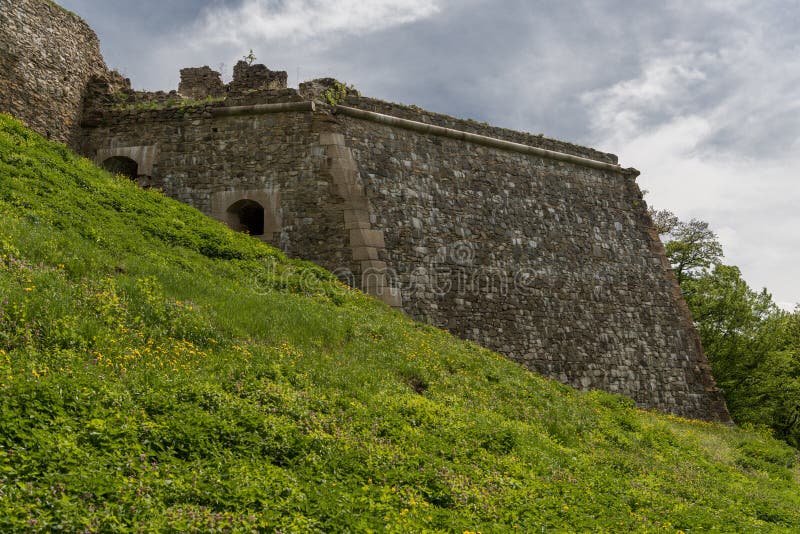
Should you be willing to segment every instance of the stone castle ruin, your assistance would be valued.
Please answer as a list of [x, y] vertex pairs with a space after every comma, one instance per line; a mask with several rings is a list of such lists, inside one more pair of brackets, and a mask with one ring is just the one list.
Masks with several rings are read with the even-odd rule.
[[630, 396], [638, 406], [695, 418], [730, 421], [723, 398], [717, 390], [691, 318], [635, 180], [639, 171], [620, 167], [614, 155], [547, 138], [481, 124], [361, 96], [331, 79], [314, 80], [288, 89], [286, 73], [240, 61], [227, 85], [208, 67], [182, 69], [178, 91], [151, 93], [132, 91], [129, 82], [105, 67], [95, 34], [83, 21], [46, 0], [0, 0], [0, 111], [13, 114], [44, 135], [64, 143], [112, 171], [122, 173], [279, 248], [291, 256], [308, 259], [336, 272], [351, 284], [412, 316], [497, 351], [531, 369], [582, 389], [601, 389]]

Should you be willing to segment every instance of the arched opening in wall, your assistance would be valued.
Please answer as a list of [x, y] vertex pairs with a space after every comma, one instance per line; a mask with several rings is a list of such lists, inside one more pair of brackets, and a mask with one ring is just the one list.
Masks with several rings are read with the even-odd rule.
[[106, 170], [114, 174], [118, 174], [126, 176], [135, 181], [138, 175], [138, 163], [133, 159], [123, 156], [113, 156], [103, 161], [102, 166]]
[[264, 218], [265, 212], [263, 206], [255, 201], [247, 199], [242, 199], [232, 204], [226, 211], [228, 225], [234, 230], [248, 233], [249, 235], [258, 236], [264, 235]]

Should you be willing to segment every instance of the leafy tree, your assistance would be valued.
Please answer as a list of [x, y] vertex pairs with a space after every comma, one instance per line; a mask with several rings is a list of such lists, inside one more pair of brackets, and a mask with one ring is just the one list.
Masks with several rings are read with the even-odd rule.
[[666, 252], [690, 309], [717, 382], [725, 395], [731, 415], [738, 424], [768, 425], [778, 437], [800, 449], [800, 307], [791, 314], [779, 309], [766, 289], [754, 292], [742, 277], [739, 267], [722, 264], [723, 249], [717, 238], [706, 222], [693, 219], [686, 223], [667, 210], [655, 211], [649, 212], [665, 244]]
[[716, 362], [732, 367], [752, 364], [747, 356], [757, 352], [758, 345], [771, 342], [770, 336], [759, 335], [767, 333], [763, 330], [765, 320], [778, 311], [769, 294], [765, 289], [760, 292], [753, 291], [742, 278], [739, 268], [718, 263], [714, 266], [713, 270], [696, 277], [684, 277], [682, 288], [694, 317], [706, 351], [713, 354]]
[[720, 262], [723, 254], [722, 247], [716, 235], [710, 228], [708, 223], [692, 218], [688, 223], [680, 221], [674, 214], [666, 210], [655, 211], [651, 209], [651, 216], [660, 234], [666, 237], [665, 244], [667, 255], [670, 260], [679, 283], [699, 275], [712, 266]]
[[249, 65], [252, 65], [253, 63], [257, 58], [254, 53], [252, 48], [251, 50], [250, 48], [249, 54], [243, 56], [243, 60]]

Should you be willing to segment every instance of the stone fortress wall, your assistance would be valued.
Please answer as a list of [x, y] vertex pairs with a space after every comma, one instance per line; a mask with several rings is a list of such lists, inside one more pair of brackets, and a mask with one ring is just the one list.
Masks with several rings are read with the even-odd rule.
[[138, 93], [113, 74], [94, 78], [88, 87], [80, 151], [108, 168], [128, 174], [143, 186], [156, 187], [214, 217], [277, 246], [290, 255], [314, 261], [406, 313], [498, 351], [532, 369], [582, 389], [600, 388], [632, 397], [639, 406], [695, 418], [730, 421], [723, 398], [715, 386], [697, 334], [635, 181], [638, 171], [620, 168], [615, 156], [571, 144], [371, 99], [352, 91], [343, 100], [336, 80], [324, 79], [302, 84], [298, 90], [287, 88], [285, 73], [240, 62], [227, 86], [208, 67], [184, 69], [178, 93]]
[[80, 134], [79, 124], [85, 89], [90, 79], [105, 72], [106, 66], [100, 52], [99, 41], [89, 26], [77, 16], [46, 0], [0, 0], [0, 112], [8, 113], [22, 120], [30, 127], [48, 138], [75, 147]]
[[[630, 396], [641, 406], [708, 419], [727, 419], [727, 412], [721, 395], [717, 392], [689, 312], [672, 273], [635, 181], [638, 171], [616, 167], [617, 157], [535, 136], [508, 133], [415, 110], [388, 110], [380, 103], [380, 111], [414, 120], [419, 126], [348, 112], [340, 119], [345, 141], [357, 163], [370, 203], [372, 224], [383, 231], [386, 261], [401, 288], [404, 311], [490, 348], [544, 374], [583, 389], [598, 388]], [[523, 143], [523, 147], [460, 137], [465, 132]], [[375, 109], [376, 102], [358, 97], [344, 103], [358, 109]], [[458, 128], [455, 133], [426, 128], [430, 123]], [[527, 147], [559, 151], [543, 157]], [[563, 153], [591, 160], [558, 159]]]

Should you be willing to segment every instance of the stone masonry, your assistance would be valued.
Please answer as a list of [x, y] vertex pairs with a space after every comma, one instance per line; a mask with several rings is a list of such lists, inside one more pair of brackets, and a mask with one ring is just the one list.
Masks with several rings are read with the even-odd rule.
[[79, 124], [85, 89], [91, 77], [106, 72], [106, 67], [100, 52], [98, 39], [89, 26], [78, 17], [51, 2], [43, 0], [0, 0], [0, 112], [8, 113], [20, 119], [33, 129], [50, 139], [75, 147], [80, 136]]
[[190, 100], [200, 100], [208, 98], [217, 98], [225, 95], [225, 87], [221, 79], [220, 73], [212, 70], [207, 66], [196, 68], [187, 68], [179, 70], [181, 78], [177, 93]]
[[179, 93], [138, 93], [103, 74], [92, 78], [82, 120], [81, 153], [113, 169], [127, 169], [142, 186], [152, 186], [238, 229], [283, 249], [289, 255], [314, 261], [337, 273], [344, 280], [412, 316], [503, 353], [528, 368], [582, 389], [600, 388], [632, 397], [638, 406], [700, 419], [730, 421], [725, 404], [715, 384], [689, 313], [635, 181], [639, 171], [619, 167], [615, 156], [575, 145], [350, 94], [334, 106], [318, 97], [331, 80], [312, 81], [300, 92], [286, 87], [286, 74], [241, 62], [226, 87], [208, 67], [183, 70]]
[[288, 74], [284, 71], [272, 71], [262, 64], [257, 64], [251, 65], [244, 61], [238, 61], [233, 70], [233, 80], [229, 86], [229, 91], [239, 93], [248, 91], [265, 89], [271, 90], [286, 89]]

